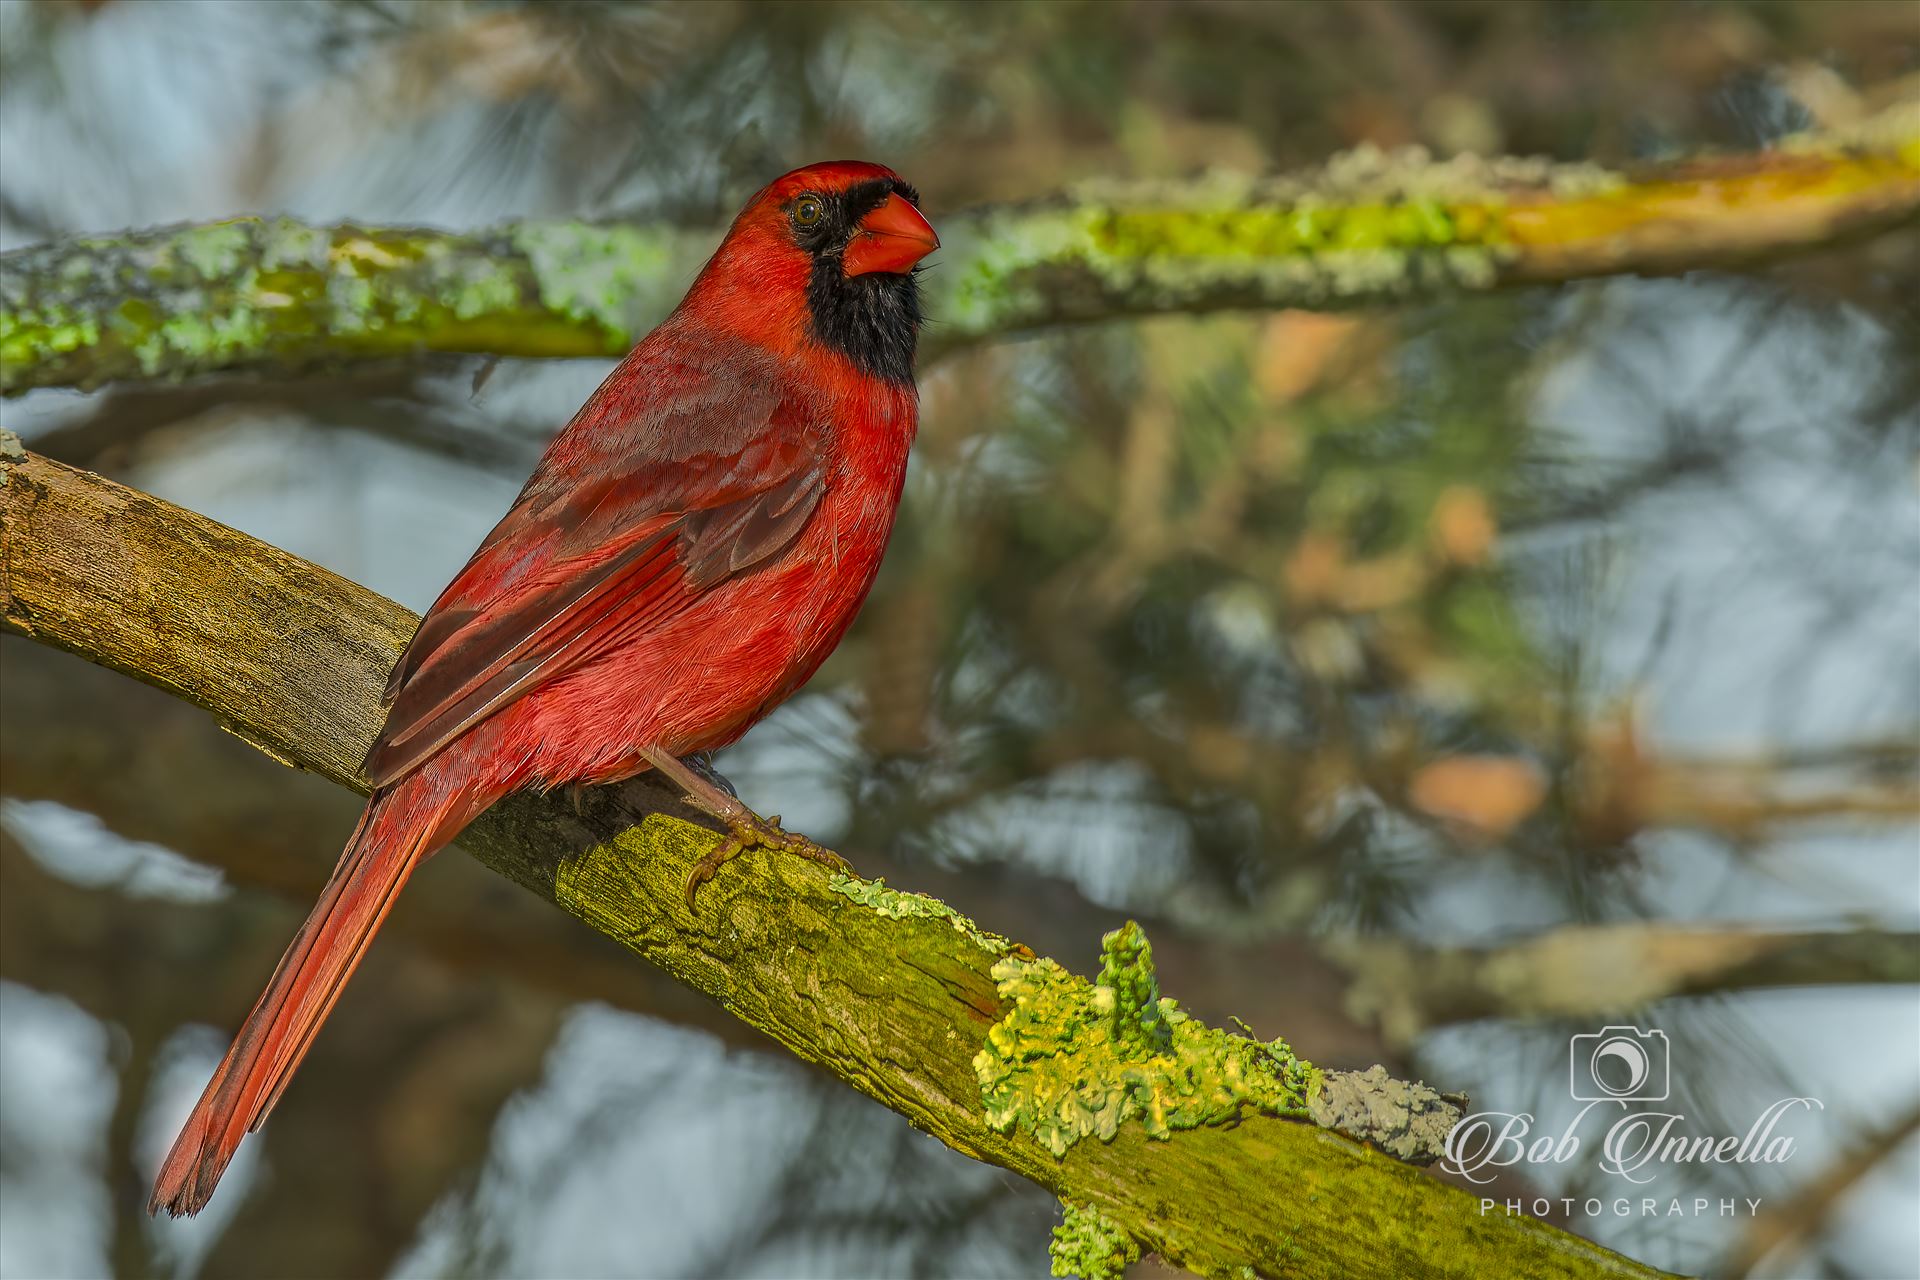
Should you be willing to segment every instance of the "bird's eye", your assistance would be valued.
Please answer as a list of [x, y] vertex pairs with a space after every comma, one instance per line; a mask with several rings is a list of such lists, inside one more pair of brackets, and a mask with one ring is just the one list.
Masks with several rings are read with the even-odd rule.
[[792, 212], [792, 217], [797, 226], [808, 227], [817, 224], [824, 215], [824, 205], [818, 197], [804, 194], [796, 203]]

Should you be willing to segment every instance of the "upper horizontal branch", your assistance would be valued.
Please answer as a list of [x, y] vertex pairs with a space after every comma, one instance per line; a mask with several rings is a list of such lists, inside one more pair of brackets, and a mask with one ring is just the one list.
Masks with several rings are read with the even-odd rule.
[[[1445, 162], [1362, 149], [1292, 179], [1215, 179], [1145, 186], [1091, 184], [1052, 201], [939, 216], [946, 245], [927, 276], [930, 351], [1064, 323], [1233, 308], [1324, 308], [1622, 273], [1670, 273], [1794, 254], [1920, 216], [1920, 109], [1904, 107], [1843, 138], [1808, 135], [1773, 151], [1617, 173], [1591, 165], [1461, 157]], [[351, 226], [315, 227], [287, 218], [237, 220], [57, 241], [0, 254], [0, 392], [225, 372], [293, 372], [352, 361], [446, 352], [522, 357], [619, 355], [672, 307], [718, 236], [656, 226], [523, 223], [477, 233]]]
[[[1315, 1086], [1282, 1051], [1203, 1030], [1156, 1003], [1144, 945], [1110, 952], [1105, 1012], [1093, 986], [928, 899], [838, 877], [793, 859], [740, 859], [702, 893], [700, 915], [689, 915], [679, 890], [714, 833], [657, 811], [679, 805], [645, 778], [623, 791], [588, 794], [583, 815], [560, 797], [521, 796], [490, 809], [461, 840], [485, 864], [625, 944], [740, 1018], [962, 1152], [1012, 1170], [1117, 1224], [1141, 1246], [1203, 1273], [1636, 1275], [1649, 1270], [1533, 1219], [1481, 1214], [1466, 1194], [1317, 1125], [1282, 1118], [1261, 1099], [1302, 1098], [1317, 1120], [1393, 1150], [1430, 1156], [1452, 1108], [1427, 1089], [1350, 1075]], [[6, 630], [77, 652], [187, 698], [272, 755], [350, 786], [379, 717], [381, 679], [417, 620], [404, 609], [311, 564], [153, 497], [25, 453], [0, 433], [0, 606]], [[1118, 1006], [1152, 1010], [1158, 1049], [1104, 1048]], [[1142, 1117], [1134, 1104], [1142, 1089], [1152, 1106]]]

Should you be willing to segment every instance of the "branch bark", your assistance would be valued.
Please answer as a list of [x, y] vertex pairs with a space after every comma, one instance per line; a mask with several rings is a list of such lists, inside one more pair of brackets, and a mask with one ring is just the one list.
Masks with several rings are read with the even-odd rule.
[[[983, 1047], [1044, 1033], [1051, 1007], [1098, 1008], [1093, 988], [932, 901], [827, 873], [795, 859], [743, 859], [703, 892], [699, 916], [687, 915], [678, 887], [714, 836], [648, 780], [590, 794], [580, 815], [565, 800], [525, 795], [495, 807], [461, 843], [485, 864], [620, 941], [734, 1014], [960, 1151], [1028, 1177], [1140, 1246], [1205, 1275], [1226, 1273], [1591, 1276], [1657, 1273], [1536, 1220], [1481, 1215], [1473, 1198], [1331, 1130], [1237, 1103], [1199, 1125], [1154, 1137], [1140, 1120], [1122, 1120], [1106, 1140], [1063, 1134], [1022, 1097], [1022, 1070], [1046, 1070], [1048, 1054], [1021, 1055], [995, 1083], [996, 1116], [984, 1104]], [[359, 789], [356, 766], [377, 725], [381, 679], [416, 622], [408, 611], [311, 564], [147, 495], [26, 453], [13, 441], [5, 457], [0, 593], [6, 628], [128, 673], [209, 710], [223, 726], [283, 761]], [[1384, 1127], [1367, 1118], [1366, 1137], [1428, 1159], [1453, 1110], [1429, 1090], [1348, 1074], [1308, 1081], [1304, 1095], [1318, 1118], [1369, 1117], [1391, 1098], [1400, 1101]], [[1065, 1050], [1099, 1070], [1136, 1066], [1125, 1050], [1062, 1039]], [[1109, 971], [1155, 995], [1150, 961], [1125, 969], [1109, 947]], [[1251, 1042], [1233, 1041], [1235, 1065], [1285, 1061]], [[1048, 1131], [1061, 1155], [1034, 1139]]]
[[[1803, 135], [1767, 152], [1615, 172], [1593, 165], [1356, 150], [1313, 172], [1279, 180], [1221, 179], [1143, 186], [1089, 185], [1050, 201], [942, 216], [946, 247], [929, 275], [928, 354], [1050, 326], [1160, 313], [1273, 308], [1330, 308], [1617, 274], [1661, 274], [1784, 258], [1920, 218], [1920, 108], [1905, 104], [1844, 135]], [[0, 254], [0, 393], [234, 372], [292, 374], [356, 362], [447, 352], [523, 357], [620, 355], [671, 307], [718, 235], [656, 226], [529, 223], [470, 233], [238, 217], [224, 222], [55, 241]]]
[[[192, 851], [200, 862], [217, 868], [236, 889], [271, 894], [303, 910], [317, 895], [338, 851], [333, 846], [358, 813], [350, 794], [275, 766], [231, 736], [210, 730], [199, 710], [58, 652], [9, 637], [4, 643], [4, 679], [0, 681], [0, 772], [8, 798], [48, 800], [99, 817], [117, 836]], [[471, 876], [445, 876], [383, 925], [383, 938], [411, 946], [461, 973], [490, 973], [539, 991], [558, 1004], [595, 1000], [716, 1035], [731, 1046], [767, 1048], [765, 1038], [660, 972], [636, 969], [624, 952], [521, 894], [501, 894], [498, 880], [475, 867]], [[182, 787], [182, 778], [219, 779], [216, 786]], [[230, 991], [227, 1012], [254, 992]]]
[[1354, 938], [1326, 945], [1327, 957], [1351, 974], [1346, 1006], [1356, 1018], [1377, 1024], [1389, 1045], [1403, 1048], [1431, 1027], [1489, 1017], [1589, 1017], [1631, 1013], [1662, 999], [1770, 987], [1875, 983], [1920, 984], [1920, 934], [1869, 929], [1841, 931], [1784, 931], [1647, 922], [1561, 928], [1502, 946], [1433, 948], [1378, 938]]

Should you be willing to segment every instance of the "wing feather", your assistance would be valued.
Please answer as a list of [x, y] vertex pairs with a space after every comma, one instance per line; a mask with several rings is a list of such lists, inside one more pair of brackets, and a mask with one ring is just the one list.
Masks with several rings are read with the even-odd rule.
[[795, 474], [790, 480], [751, 501], [709, 510], [689, 519], [683, 535], [683, 560], [690, 585], [703, 591], [734, 574], [752, 567], [790, 543], [809, 519], [825, 487], [825, 476], [818, 468]]
[[[677, 357], [667, 366], [677, 393], [664, 407], [639, 403], [618, 370], [553, 444], [512, 508], [429, 611], [387, 683], [388, 719], [364, 766], [374, 787], [390, 786], [479, 722], [606, 650], [664, 624], [718, 584], [762, 565], [800, 536], [828, 487], [818, 428], [806, 402], [787, 396], [761, 369], [723, 370]], [[644, 346], [622, 367], [633, 377], [648, 374]]]

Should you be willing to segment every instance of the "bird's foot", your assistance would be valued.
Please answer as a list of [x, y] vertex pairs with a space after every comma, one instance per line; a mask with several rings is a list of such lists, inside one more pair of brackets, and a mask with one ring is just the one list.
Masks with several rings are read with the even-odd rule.
[[694, 911], [697, 889], [712, 878], [721, 866], [748, 850], [756, 848], [800, 857], [839, 872], [850, 872], [850, 865], [837, 854], [820, 846], [805, 836], [784, 831], [777, 815], [763, 819], [750, 814], [728, 818], [729, 835], [692, 869], [686, 885], [686, 900], [689, 911]]

